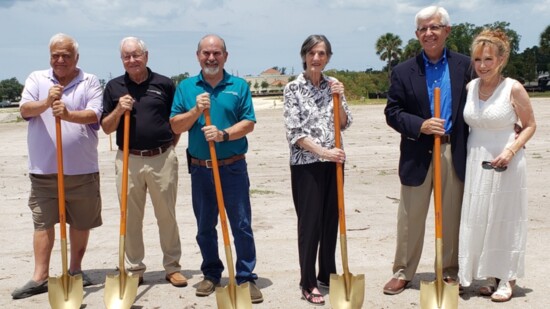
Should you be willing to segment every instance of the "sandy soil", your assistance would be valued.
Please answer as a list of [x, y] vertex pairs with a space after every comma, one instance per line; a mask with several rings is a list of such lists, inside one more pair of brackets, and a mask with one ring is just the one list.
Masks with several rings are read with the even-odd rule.
[[[398, 146], [399, 136], [385, 124], [382, 105], [372, 106], [353, 106], [354, 124], [345, 134], [344, 139], [349, 160], [346, 166], [345, 199], [346, 203], [350, 270], [357, 274], [365, 274], [366, 283], [364, 308], [419, 308], [419, 292], [420, 280], [433, 280], [433, 216], [429, 216], [423, 257], [412, 286], [396, 297], [382, 294], [382, 287], [390, 277], [395, 246], [396, 212], [399, 195], [399, 182], [397, 174]], [[257, 283], [264, 293], [265, 301], [254, 308], [310, 308], [300, 297], [298, 286], [298, 263], [296, 233], [296, 219], [291, 197], [289, 178], [288, 151], [283, 129], [281, 102], [273, 99], [255, 100], [257, 112], [256, 130], [250, 136], [250, 149], [247, 155], [252, 189], [253, 223], [258, 253], [256, 271], [260, 277]], [[4, 220], [0, 227], [0, 308], [49, 308], [47, 293], [22, 300], [12, 300], [10, 294], [14, 288], [24, 283], [30, 278], [33, 267], [31, 215], [26, 205], [30, 183], [27, 174], [26, 122], [9, 122], [16, 117], [0, 110], [0, 130], [3, 150], [0, 154], [0, 187], [1, 209]], [[533, 101], [538, 123], [538, 131], [527, 147], [529, 174], [529, 231], [526, 261], [526, 277], [518, 281], [514, 299], [504, 304], [494, 304], [476, 294], [476, 284], [458, 301], [461, 308], [548, 308], [550, 294], [545, 291], [549, 269], [547, 262], [550, 251], [550, 245], [546, 238], [550, 228], [550, 219], [546, 208], [550, 188], [546, 183], [550, 174], [550, 118], [549, 99], [537, 99]], [[177, 148], [180, 161], [180, 183], [177, 212], [183, 249], [181, 262], [184, 275], [189, 278], [189, 287], [174, 288], [164, 280], [157, 230], [151, 204], [147, 205], [144, 233], [146, 244], [146, 265], [145, 284], [140, 286], [133, 308], [216, 308], [215, 295], [201, 299], [194, 295], [196, 285], [202, 278], [199, 270], [201, 259], [195, 240], [196, 227], [190, 200], [190, 182], [186, 169], [184, 151], [187, 142], [185, 136]], [[114, 151], [110, 149], [110, 137], [101, 133], [99, 148], [103, 203], [103, 226], [92, 231], [84, 266], [89, 275], [98, 284], [84, 289], [83, 308], [103, 308], [105, 276], [118, 264], [118, 244], [119, 206], [114, 183]], [[60, 246], [56, 243], [52, 257], [50, 275], [57, 276], [61, 273]], [[331, 308], [328, 296], [325, 308]]]

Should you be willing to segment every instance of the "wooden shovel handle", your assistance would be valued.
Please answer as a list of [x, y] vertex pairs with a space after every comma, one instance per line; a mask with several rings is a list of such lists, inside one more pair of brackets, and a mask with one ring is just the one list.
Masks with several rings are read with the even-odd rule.
[[123, 143], [123, 163], [122, 172], [121, 195], [121, 202], [120, 211], [121, 215], [120, 222], [120, 236], [126, 236], [127, 207], [128, 176], [129, 156], [129, 146], [130, 124], [130, 111], [126, 110], [124, 114], [124, 120]]
[[[221, 185], [221, 181], [220, 177], [216, 151], [214, 141], [208, 141], [209, 149], [211, 157], [212, 167], [218, 207], [220, 217], [220, 221], [223, 237], [224, 245], [229, 246], [230, 244], [227, 223], [222, 189]], [[206, 126], [210, 126], [211, 124], [210, 110], [205, 108], [204, 113]]]
[[[436, 239], [442, 239], [442, 200], [441, 165], [441, 143], [439, 135], [435, 134], [434, 137], [433, 162], [434, 174], [433, 173], [434, 193], [435, 223], [436, 235]], [[440, 88], [435, 87], [434, 92], [434, 117], [440, 118]]]
[[57, 162], [58, 174], [57, 172], [58, 192], [58, 205], [60, 228], [61, 240], [66, 240], [66, 222], [65, 199], [64, 179], [63, 158], [62, 141], [61, 120], [59, 117], [55, 117], [56, 131], [56, 142]]
[[[341, 236], [346, 234], [345, 208], [344, 205], [343, 174], [343, 167], [342, 163], [336, 162], [337, 183], [337, 187], [339, 220], [339, 227]], [[340, 118], [340, 95], [337, 93], [333, 93], [333, 102], [334, 124], [335, 146], [337, 148], [341, 148], [341, 141]]]

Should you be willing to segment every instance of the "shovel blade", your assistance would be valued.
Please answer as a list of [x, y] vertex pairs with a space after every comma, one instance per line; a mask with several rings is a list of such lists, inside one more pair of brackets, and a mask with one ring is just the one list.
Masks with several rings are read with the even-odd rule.
[[[216, 297], [218, 309], [252, 309], [252, 305], [250, 291], [248, 282], [240, 285], [233, 286], [229, 285], [225, 287], [216, 287]], [[234, 290], [234, 296], [233, 294], [232, 290]]]
[[458, 309], [459, 287], [457, 283], [449, 284], [445, 282], [442, 282], [442, 290], [438, 292], [438, 288], [437, 281], [428, 282], [424, 281], [421, 281], [420, 292], [420, 305], [421, 309]]
[[349, 274], [350, 279], [349, 284], [346, 289], [346, 281], [345, 276], [341, 276], [336, 274], [330, 274], [330, 282], [329, 297], [331, 305], [335, 309], [361, 309], [364, 301], [365, 285], [365, 279], [364, 274], [358, 275]]
[[[83, 300], [83, 282], [81, 274], [74, 275], [67, 275], [69, 274], [58, 277], [52, 277], [48, 278], [48, 295], [50, 306], [55, 309], [70, 309], [68, 308], [76, 309], [80, 308]], [[64, 282], [68, 282], [65, 287]]]
[[[105, 283], [104, 302], [107, 309], [130, 309], [137, 295], [137, 291], [139, 282], [139, 275], [131, 275], [123, 273], [119, 274], [108, 274]], [[124, 287], [121, 287], [122, 276], [125, 276]]]

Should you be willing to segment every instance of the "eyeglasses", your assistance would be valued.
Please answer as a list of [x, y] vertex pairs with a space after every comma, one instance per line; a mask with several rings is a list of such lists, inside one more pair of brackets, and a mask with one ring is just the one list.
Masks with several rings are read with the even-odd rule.
[[483, 169], [493, 169], [497, 172], [502, 172], [506, 170], [507, 168], [507, 166], [499, 167], [494, 167], [491, 163], [490, 161], [482, 161], [482, 165], [481, 163]]
[[417, 29], [418, 32], [422, 34], [425, 34], [429, 29], [431, 32], [435, 32], [440, 30], [446, 27], [447, 27], [447, 25], [443, 25], [439, 24], [440, 25], [432, 25], [424, 27], [418, 28]]
[[133, 57], [133, 59], [137, 59], [141, 58], [144, 54], [145, 53], [136, 53], [134, 54], [129, 54], [123, 55], [120, 57], [124, 60], [122, 61], [130, 61]]

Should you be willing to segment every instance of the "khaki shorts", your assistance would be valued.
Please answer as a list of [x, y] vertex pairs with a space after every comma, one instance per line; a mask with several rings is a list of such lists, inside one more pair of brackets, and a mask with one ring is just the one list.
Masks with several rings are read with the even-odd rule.
[[[101, 210], [102, 206], [101, 201], [100, 190], [99, 173], [93, 173], [82, 175], [65, 175], [64, 181], [65, 189], [65, 195], [66, 221], [74, 228], [78, 230], [88, 230], [102, 225]], [[59, 220], [58, 195], [57, 174], [39, 175], [41, 174], [30, 174], [31, 186], [31, 191], [29, 199], [29, 206], [32, 212], [34, 226], [35, 230], [45, 230], [53, 227]]]

